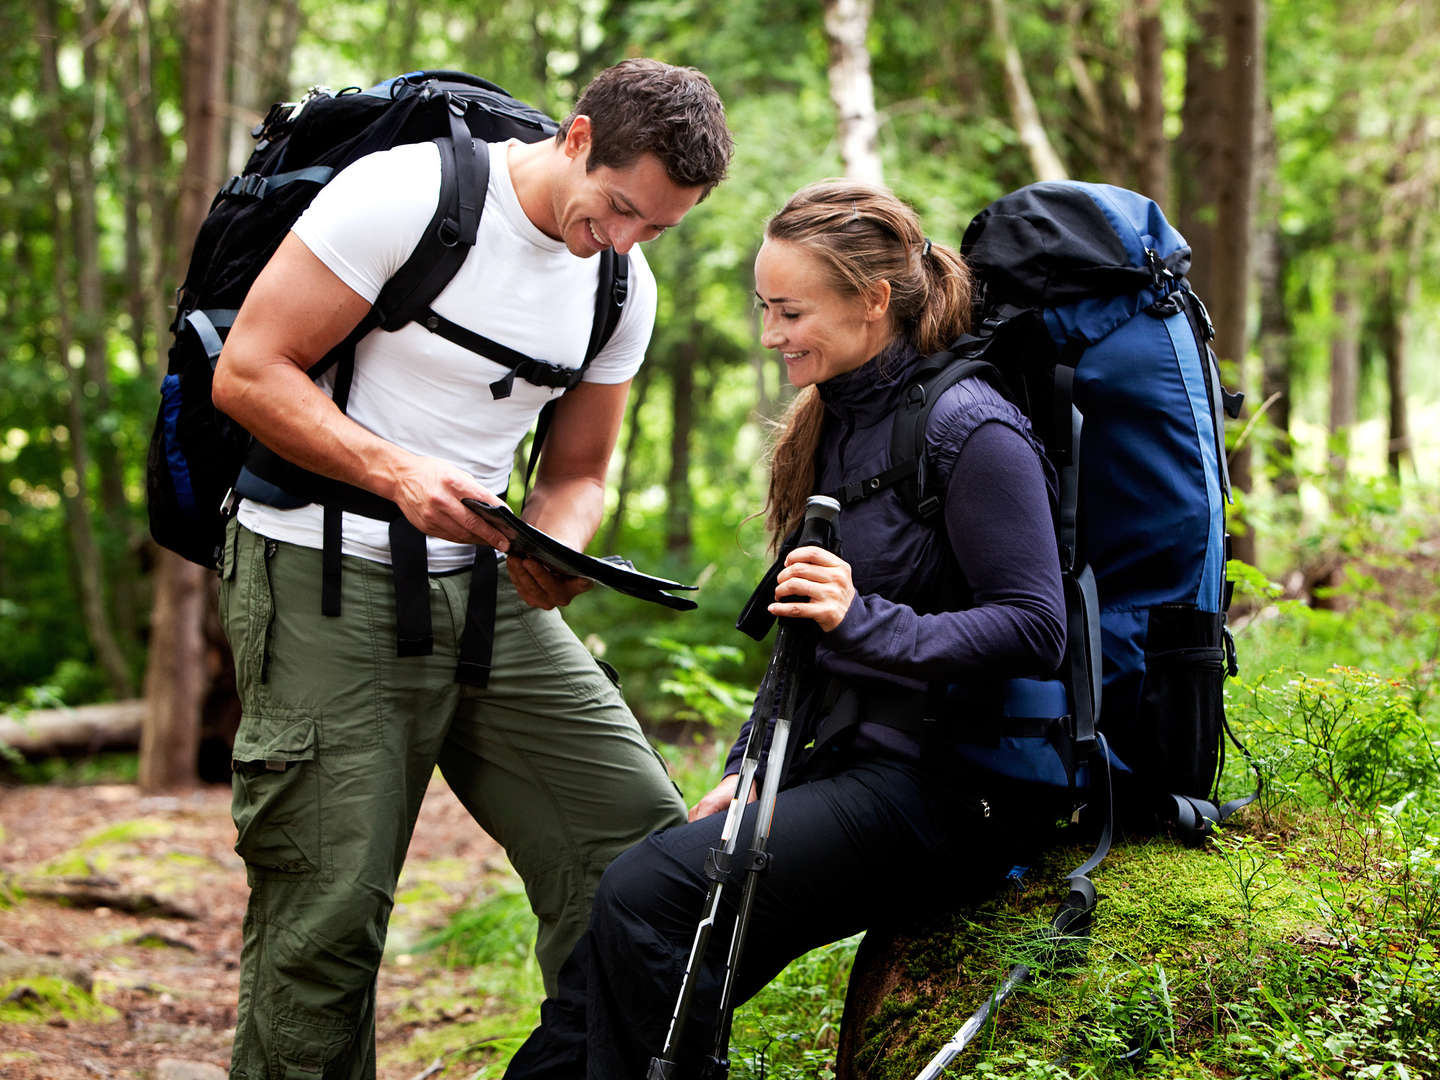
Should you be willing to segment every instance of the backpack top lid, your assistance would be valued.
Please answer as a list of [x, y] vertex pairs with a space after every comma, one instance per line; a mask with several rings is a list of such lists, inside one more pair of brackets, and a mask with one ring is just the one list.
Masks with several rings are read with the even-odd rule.
[[962, 238], [961, 253], [985, 282], [989, 301], [1009, 302], [1028, 307], [1052, 308], [1099, 296], [1135, 293], [1155, 282], [1151, 250], [1174, 276], [1183, 276], [1190, 267], [1190, 247], [1169, 223], [1156, 203], [1143, 195], [1111, 185], [1069, 181], [1032, 183], [993, 202], [973, 219]]

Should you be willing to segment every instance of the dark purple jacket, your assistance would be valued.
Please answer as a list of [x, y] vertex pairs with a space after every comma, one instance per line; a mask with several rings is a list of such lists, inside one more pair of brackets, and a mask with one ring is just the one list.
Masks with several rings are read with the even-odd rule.
[[[1053, 518], [1054, 478], [1022, 413], [983, 379], [968, 378], [946, 392], [932, 411], [925, 433], [934, 490], [944, 492], [943, 517], [928, 525], [907, 511], [893, 487], [844, 507], [838, 522], [843, 557], [850, 563], [857, 594], [840, 626], [821, 636], [815, 653], [818, 672], [872, 687], [893, 685], [897, 691], [921, 690], [936, 684], [958, 684], [981, 693], [1014, 676], [1048, 677], [1060, 663], [1065, 643], [1065, 612]], [[830, 492], [888, 467], [892, 420], [919, 354], [904, 344], [818, 386], [827, 411], [817, 452], [817, 492]], [[801, 747], [814, 733], [814, 709], [794, 718]], [[748, 724], [727, 760], [726, 773], [738, 771]], [[871, 732], [868, 741], [896, 745], [887, 732]]]

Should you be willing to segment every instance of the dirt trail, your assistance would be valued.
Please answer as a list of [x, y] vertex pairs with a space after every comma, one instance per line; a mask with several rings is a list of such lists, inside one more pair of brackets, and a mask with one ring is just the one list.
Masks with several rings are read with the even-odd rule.
[[[244, 867], [234, 852], [228, 787], [210, 787], [176, 797], [141, 797], [133, 786], [0, 788], [0, 1076], [10, 1080], [149, 1080], [158, 1061], [167, 1057], [225, 1067], [234, 1026], [241, 925], [246, 895]], [[445, 923], [451, 913], [492, 886], [505, 861], [494, 842], [480, 831], [438, 777], [428, 793], [414, 837], [391, 932], [391, 945], [404, 944]], [[430, 1060], [408, 1057], [405, 1047], [418, 1030], [446, 1026], [467, 993], [465, 972], [442, 969], [424, 957], [403, 956], [381, 969], [379, 1009], [380, 1080], [406, 1080], [425, 1070]], [[36, 894], [59, 884], [113, 898], [110, 904], [46, 899]], [[177, 914], [132, 914], [122, 909], [137, 898], [159, 901]], [[429, 1008], [416, 1003], [433, 1000], [451, 1004]]]

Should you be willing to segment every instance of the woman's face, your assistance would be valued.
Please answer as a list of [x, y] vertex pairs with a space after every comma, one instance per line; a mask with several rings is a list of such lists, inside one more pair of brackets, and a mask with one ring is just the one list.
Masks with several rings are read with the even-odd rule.
[[755, 291], [762, 313], [761, 346], [781, 352], [790, 382], [797, 388], [820, 383], [861, 366], [888, 342], [890, 334], [885, 314], [888, 304], [889, 285], [883, 282], [875, 301], [843, 293], [832, 287], [820, 259], [796, 243], [766, 238], [755, 262]]

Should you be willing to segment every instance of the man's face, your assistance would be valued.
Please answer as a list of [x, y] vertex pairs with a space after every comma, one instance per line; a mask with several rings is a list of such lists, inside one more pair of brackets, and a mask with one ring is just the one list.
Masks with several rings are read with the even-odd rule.
[[589, 150], [589, 119], [582, 116], [574, 119], [565, 144], [569, 163], [555, 193], [554, 211], [558, 234], [572, 254], [585, 259], [611, 246], [622, 255], [636, 244], [658, 237], [665, 229], [675, 226], [703, 195], [703, 186], [683, 187], [670, 180], [660, 159], [648, 152], [623, 168], [599, 167], [586, 172]]

